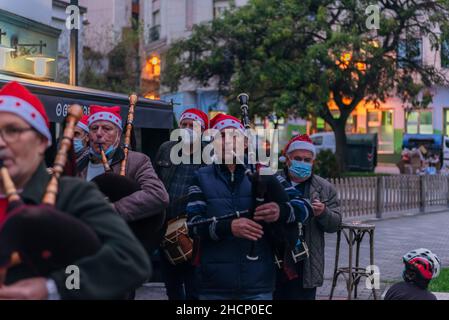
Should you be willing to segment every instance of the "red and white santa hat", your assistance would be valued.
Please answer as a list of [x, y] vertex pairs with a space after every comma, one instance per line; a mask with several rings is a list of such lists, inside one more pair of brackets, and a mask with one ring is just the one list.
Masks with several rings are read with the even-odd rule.
[[51, 146], [52, 142], [52, 137], [49, 128], [49, 120], [44, 107], [42, 103], [39, 99], [23, 86], [17, 82], [8, 82], [0, 91], [0, 112], [7, 112], [12, 113], [18, 116], [28, 123], [33, 128], [48, 139], [48, 146]]
[[302, 134], [304, 135], [298, 135], [294, 137], [288, 142], [283, 151], [283, 155], [280, 159], [281, 161], [285, 161], [285, 156], [291, 152], [295, 151], [296, 150], [306, 150], [312, 152], [313, 156], [314, 159], [316, 155], [316, 149], [311, 139], [307, 134]]
[[237, 129], [243, 133], [244, 135], [245, 133], [245, 129], [244, 127], [238, 119], [232, 116], [219, 113], [221, 114], [218, 114], [212, 119], [210, 124], [212, 129], [220, 130], [220, 131], [227, 128], [233, 128]]
[[209, 125], [209, 120], [207, 114], [202, 111], [198, 109], [192, 108], [185, 110], [182, 114], [179, 121], [180, 123], [185, 119], [190, 119], [194, 121], [198, 121], [200, 124], [203, 130], [207, 130]]
[[122, 118], [120, 114], [120, 107], [118, 106], [109, 107], [105, 106], [91, 105], [90, 108], [90, 115], [88, 119], [88, 126], [90, 127], [94, 122], [99, 121], [107, 121], [112, 123], [122, 129]]
[[83, 115], [81, 119], [78, 121], [77, 126], [86, 132], [89, 133], [88, 122], [89, 115]]

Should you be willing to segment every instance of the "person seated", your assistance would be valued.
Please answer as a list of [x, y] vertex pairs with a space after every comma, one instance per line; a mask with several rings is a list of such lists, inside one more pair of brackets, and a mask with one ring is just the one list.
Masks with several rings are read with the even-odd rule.
[[439, 258], [429, 250], [421, 248], [421, 249], [412, 250], [403, 256], [403, 260], [405, 267], [403, 273], [403, 281], [395, 284], [386, 292], [385, 300], [437, 300], [434, 294], [428, 291], [428, 286], [431, 280], [438, 277], [440, 271], [441, 265]]

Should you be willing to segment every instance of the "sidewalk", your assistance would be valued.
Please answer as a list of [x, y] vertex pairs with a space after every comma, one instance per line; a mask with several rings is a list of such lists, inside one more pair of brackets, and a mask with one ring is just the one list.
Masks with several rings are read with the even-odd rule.
[[[449, 267], [449, 211], [435, 213], [430, 213], [414, 216], [407, 216], [395, 219], [389, 219], [370, 222], [376, 225], [374, 261], [380, 270], [381, 285], [378, 294], [378, 298], [384, 292], [385, 288], [400, 280], [403, 267], [401, 258], [404, 254], [413, 249], [424, 247], [429, 249], [438, 255], [442, 263], [442, 267]], [[323, 286], [317, 290], [317, 299], [328, 299], [330, 294], [335, 255], [336, 234], [326, 234], [325, 267], [325, 280]], [[148, 283], [138, 290], [136, 299], [166, 300], [165, 289], [162, 283]], [[369, 253], [368, 238], [365, 238], [361, 246], [361, 255], [360, 266], [365, 267], [369, 264]], [[335, 290], [334, 299], [347, 299], [346, 287], [341, 276], [340, 280]], [[359, 283], [359, 299], [372, 299], [371, 291], [366, 289], [364, 279]], [[348, 251], [346, 242], [342, 240], [342, 246], [340, 252], [340, 265], [347, 264], [348, 258]], [[448, 296], [439, 295], [442, 299]]]
[[378, 163], [378, 164], [375, 169], [375, 173], [392, 174], [400, 174], [400, 171], [396, 164], [386, 163]]
[[[375, 241], [374, 262], [380, 269], [381, 286], [378, 296], [380, 296], [387, 286], [391, 286], [395, 282], [400, 281], [403, 268], [402, 256], [410, 250], [423, 247], [429, 249], [438, 255], [442, 263], [442, 267], [449, 267], [449, 249], [447, 244], [449, 243], [449, 211], [437, 213], [429, 213], [420, 215], [403, 217], [395, 219], [389, 219], [369, 222], [376, 225], [374, 240]], [[336, 234], [326, 234], [325, 267], [325, 281], [323, 287], [319, 288], [317, 294], [322, 298], [328, 298], [330, 294], [335, 255], [336, 238]], [[368, 238], [365, 238], [361, 246], [361, 255], [360, 266], [365, 267], [369, 265], [369, 243]], [[364, 279], [359, 284], [359, 299], [372, 299], [371, 295], [371, 291], [366, 289]], [[340, 265], [347, 264], [348, 258], [348, 249], [346, 241], [342, 240], [342, 246], [340, 252]], [[335, 291], [334, 296], [342, 298], [347, 296], [345, 283], [341, 280], [338, 284]]]

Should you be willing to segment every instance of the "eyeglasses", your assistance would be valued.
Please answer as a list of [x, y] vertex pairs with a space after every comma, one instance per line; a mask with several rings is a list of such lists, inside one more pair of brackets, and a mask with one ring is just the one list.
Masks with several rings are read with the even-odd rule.
[[16, 142], [20, 137], [22, 133], [29, 131], [34, 131], [34, 129], [30, 127], [31, 128], [23, 128], [11, 127], [7, 127], [5, 128], [0, 128], [0, 136], [6, 143], [10, 144]]

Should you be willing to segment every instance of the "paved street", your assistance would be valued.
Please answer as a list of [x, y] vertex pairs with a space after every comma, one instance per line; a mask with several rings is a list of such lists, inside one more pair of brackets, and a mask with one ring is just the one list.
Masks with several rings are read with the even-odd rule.
[[[449, 212], [445, 212], [403, 217], [372, 222], [376, 225], [375, 238], [375, 264], [380, 268], [381, 285], [380, 294], [384, 291], [385, 287], [400, 279], [403, 266], [401, 258], [407, 251], [422, 247], [430, 249], [439, 256], [444, 267], [449, 267], [449, 249], [447, 245], [449, 241]], [[326, 234], [326, 254], [325, 283], [318, 291], [318, 298], [327, 299], [330, 293], [332, 276], [334, 265], [336, 238], [336, 234]], [[152, 283], [145, 286], [138, 290], [137, 299], [166, 299], [165, 292], [162, 284]], [[361, 266], [366, 267], [369, 263], [369, 253], [368, 238], [365, 238], [361, 248]], [[371, 299], [371, 291], [365, 288], [365, 282], [361, 280], [359, 288], [359, 299]], [[335, 298], [340, 299], [346, 297], [346, 290], [344, 282], [340, 280], [335, 292]], [[340, 253], [340, 261], [341, 265], [348, 262], [348, 252], [346, 242], [342, 240], [342, 247]]]
[[[410, 250], [423, 247], [429, 249], [438, 255], [442, 262], [443, 266], [449, 267], [449, 249], [447, 245], [449, 242], [449, 211], [447, 212], [426, 214], [409, 217], [404, 217], [371, 222], [376, 225], [375, 236], [375, 251], [374, 255], [375, 263], [380, 268], [381, 286], [381, 293], [387, 285], [391, 285], [392, 282], [400, 280], [403, 267], [401, 257]], [[336, 236], [329, 233], [326, 237], [326, 256], [325, 283], [323, 287], [319, 289], [318, 295], [323, 296], [328, 296], [331, 288], [331, 282], [334, 265], [335, 254]], [[369, 245], [368, 238], [365, 238], [361, 248], [361, 266], [366, 267], [369, 263]], [[342, 240], [343, 245], [340, 254], [340, 261], [343, 263], [348, 261], [348, 252], [346, 242]], [[335, 296], [346, 296], [346, 291], [345, 284], [340, 280], [335, 292]], [[364, 282], [360, 282], [360, 288], [361, 298], [369, 298], [371, 292], [364, 288]]]

